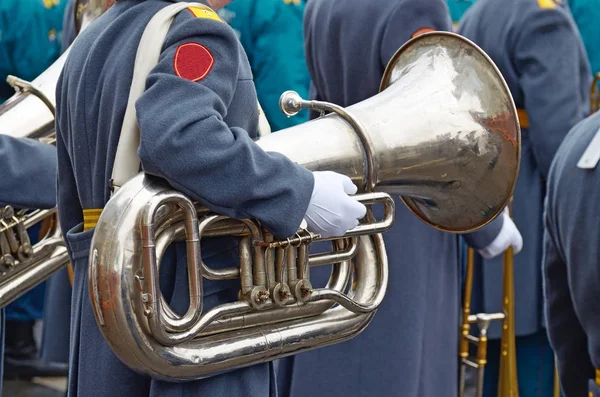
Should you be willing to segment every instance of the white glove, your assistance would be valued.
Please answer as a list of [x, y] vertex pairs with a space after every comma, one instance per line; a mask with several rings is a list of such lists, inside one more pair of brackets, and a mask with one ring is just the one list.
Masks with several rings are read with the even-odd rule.
[[357, 193], [357, 188], [348, 177], [331, 171], [326, 171], [322, 172], [313, 172], [314, 178], [314, 186], [311, 199], [307, 209], [305, 217], [309, 231], [319, 234], [323, 237], [338, 237], [343, 235], [349, 230], [357, 226], [359, 220], [365, 216], [366, 212], [366, 207], [355, 199], [347, 195]]
[[503, 226], [499, 234], [490, 245], [478, 251], [480, 255], [486, 259], [491, 259], [503, 253], [508, 247], [512, 246], [514, 255], [519, 253], [523, 246], [523, 240], [520, 233], [509, 214], [508, 208], [507, 206], [503, 212], [504, 220]]

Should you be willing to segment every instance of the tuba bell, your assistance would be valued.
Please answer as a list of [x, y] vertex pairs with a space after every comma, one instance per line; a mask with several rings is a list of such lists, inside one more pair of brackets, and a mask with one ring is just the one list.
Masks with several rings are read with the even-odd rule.
[[[411, 211], [424, 222], [440, 230], [457, 233], [471, 232], [487, 224], [501, 212], [513, 192], [520, 163], [520, 130], [512, 97], [499, 71], [484, 52], [468, 40], [452, 33], [433, 32], [414, 38], [399, 49], [386, 68], [378, 95], [347, 108], [323, 102], [302, 100], [294, 92], [283, 93], [280, 102], [283, 111], [290, 116], [305, 108], [331, 113], [317, 119], [259, 139], [256, 143], [265, 151], [281, 153], [310, 170], [329, 170], [348, 175], [362, 192], [356, 197], [367, 205], [385, 205], [384, 219], [375, 220], [370, 211], [361, 224], [341, 238], [331, 239], [332, 251], [310, 256], [309, 245], [325, 239], [302, 228], [291, 238], [278, 239], [251, 219], [238, 220], [219, 216], [172, 189], [165, 181], [140, 173], [118, 189], [102, 211], [92, 239], [89, 266], [89, 292], [97, 324], [109, 345], [122, 362], [138, 372], [171, 381], [200, 379], [231, 370], [315, 349], [352, 338], [368, 326], [384, 296], [388, 278], [386, 251], [381, 234], [393, 224], [394, 206], [389, 194], [398, 194]], [[162, 297], [157, 276], [161, 258], [170, 243], [185, 238], [187, 248], [190, 306], [185, 314], [176, 313]], [[200, 257], [201, 240], [221, 236], [239, 237], [239, 267], [215, 270], [207, 266]], [[239, 300], [202, 312], [202, 279], [221, 280], [240, 279]], [[333, 264], [330, 281], [323, 289], [311, 286], [310, 267]]]
[[[59, 226], [55, 209], [14, 209], [10, 205], [0, 209], [0, 307], [4, 307], [69, 263], [69, 258]], [[39, 76], [31, 82], [25, 81], [15, 76], [8, 76], [7, 81], [17, 92], [0, 106], [0, 134], [20, 138], [36, 139], [48, 144], [55, 144], [55, 92], [58, 80], [69, 51], [67, 51]], [[74, 16], [78, 31], [85, 28], [112, 4], [104, 0], [77, 0]], [[26, 230], [41, 223], [44, 232], [39, 242], [33, 247]]]

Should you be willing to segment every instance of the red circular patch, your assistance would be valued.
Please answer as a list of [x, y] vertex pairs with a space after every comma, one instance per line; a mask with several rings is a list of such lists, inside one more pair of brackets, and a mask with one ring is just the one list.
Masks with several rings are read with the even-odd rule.
[[197, 43], [191, 42], [180, 45], [175, 52], [174, 65], [175, 73], [182, 78], [194, 81], [199, 81], [206, 77], [212, 68], [214, 63], [214, 58], [209, 50], [205, 47]]

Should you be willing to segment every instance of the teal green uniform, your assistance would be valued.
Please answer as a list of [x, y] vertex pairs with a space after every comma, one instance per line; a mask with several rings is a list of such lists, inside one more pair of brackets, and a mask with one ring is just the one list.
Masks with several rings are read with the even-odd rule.
[[[594, 75], [600, 72], [600, 0], [568, 0], [568, 4], [574, 19], [581, 35], [591, 66], [591, 70]], [[458, 24], [463, 15], [467, 10], [476, 0], [447, 0], [453, 23]]]
[[6, 100], [13, 92], [12, 88], [5, 82], [7, 75], [15, 75], [26, 80], [32, 80], [44, 71], [60, 55], [62, 22], [64, 11], [67, 1], [63, 0], [0, 0], [0, 101]]
[[219, 16], [233, 28], [247, 54], [253, 74], [259, 101], [273, 131], [289, 127], [308, 120], [308, 112], [304, 111], [291, 118], [284, 115], [279, 108], [279, 97], [285, 90], [294, 90], [304, 98], [308, 97], [310, 79], [305, 60], [303, 38], [303, 18], [305, 2], [300, 0], [255, 0], [253, 1], [235, 1], [219, 11]]
[[577, 25], [583, 40], [591, 66], [593, 74], [600, 73], [600, 0], [569, 0], [568, 2], [574, 19]]
[[451, 16], [453, 24], [457, 24], [462, 16], [466, 11], [476, 0], [447, 0], [447, 2]]

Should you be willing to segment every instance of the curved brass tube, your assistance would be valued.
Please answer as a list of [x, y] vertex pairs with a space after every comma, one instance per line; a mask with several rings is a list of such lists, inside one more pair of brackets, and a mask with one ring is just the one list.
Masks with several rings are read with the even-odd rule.
[[559, 379], [558, 372], [556, 364], [555, 363], [554, 374], [554, 380], [553, 397], [560, 397], [561, 395], [560, 383]]
[[[466, 370], [469, 367], [477, 369], [476, 388], [476, 397], [481, 397], [483, 393], [484, 370], [487, 363], [487, 331], [491, 321], [499, 320], [503, 321], [501, 344], [500, 367], [498, 385], [498, 397], [519, 397], [518, 387], [514, 315], [515, 317], [514, 300], [514, 256], [512, 246], [504, 252], [503, 263], [503, 313], [483, 314], [471, 315], [471, 300], [473, 284], [474, 250], [469, 247], [468, 252], [465, 287], [462, 312], [463, 316], [459, 344], [459, 356], [461, 360], [459, 387], [459, 397], [465, 396]], [[470, 328], [472, 324], [477, 324], [479, 328], [479, 336], [470, 335]], [[477, 349], [475, 358], [471, 358], [469, 352], [469, 343], [474, 344]]]

